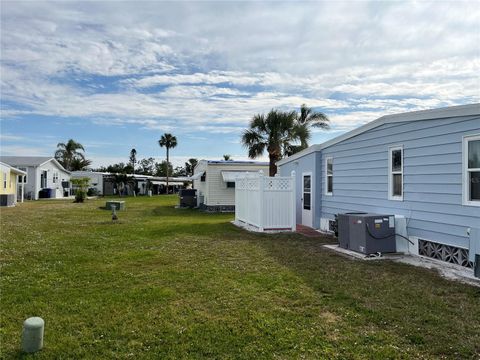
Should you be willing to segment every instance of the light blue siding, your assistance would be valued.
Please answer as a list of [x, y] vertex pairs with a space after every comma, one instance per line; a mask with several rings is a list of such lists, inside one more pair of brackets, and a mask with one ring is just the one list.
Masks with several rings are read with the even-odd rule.
[[[361, 211], [404, 215], [408, 220], [408, 235], [461, 247], [469, 248], [469, 238], [467, 228], [478, 228], [480, 223], [480, 207], [462, 205], [462, 140], [464, 135], [480, 134], [480, 116], [471, 116], [458, 119], [437, 119], [418, 121], [410, 121], [385, 124], [316, 152], [319, 160], [316, 167], [321, 179], [317, 191], [317, 201], [322, 207], [315, 214], [320, 218], [333, 219], [335, 214], [352, 211]], [[404, 201], [388, 200], [388, 170], [389, 146], [403, 145]], [[333, 156], [333, 196], [326, 196], [321, 190], [325, 185], [325, 157]], [[315, 224], [321, 223], [319, 218]]]
[[321, 158], [319, 153], [312, 153], [302, 157], [297, 160], [283, 165], [279, 167], [280, 176], [289, 176], [293, 170], [296, 172], [296, 215], [298, 224], [302, 223], [302, 177], [302, 173], [307, 172], [312, 172], [312, 186], [314, 193], [312, 197], [312, 219], [314, 228], [319, 228], [320, 210], [320, 202], [321, 198], [319, 197], [318, 190], [321, 186], [321, 182], [320, 171], [317, 167], [317, 163], [320, 163]]

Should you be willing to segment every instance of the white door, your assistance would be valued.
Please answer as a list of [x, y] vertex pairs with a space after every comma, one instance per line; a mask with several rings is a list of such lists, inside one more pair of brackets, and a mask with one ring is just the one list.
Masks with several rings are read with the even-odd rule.
[[313, 227], [312, 218], [313, 218], [312, 214], [313, 204], [312, 177], [312, 173], [311, 172], [307, 173], [302, 173], [302, 225]]

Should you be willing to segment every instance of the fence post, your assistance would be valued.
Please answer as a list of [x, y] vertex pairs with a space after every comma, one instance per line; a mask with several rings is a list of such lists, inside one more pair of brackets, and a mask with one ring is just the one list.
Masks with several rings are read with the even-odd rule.
[[259, 182], [259, 201], [260, 199], [259, 208], [259, 229], [262, 233], [264, 230], [264, 182], [263, 171], [261, 170], [258, 172], [260, 173], [258, 178]]
[[251, 220], [250, 219], [250, 205], [248, 202], [248, 170], [245, 174], [245, 190], [243, 193], [243, 198], [245, 206], [245, 222], [248, 224], [250, 224]]
[[294, 169], [291, 173], [292, 181], [291, 180], [292, 185], [292, 189], [291, 193], [292, 198], [291, 202], [292, 210], [292, 217], [291, 222], [292, 220], [292, 225], [291, 229], [292, 231], [296, 231], [296, 173]]

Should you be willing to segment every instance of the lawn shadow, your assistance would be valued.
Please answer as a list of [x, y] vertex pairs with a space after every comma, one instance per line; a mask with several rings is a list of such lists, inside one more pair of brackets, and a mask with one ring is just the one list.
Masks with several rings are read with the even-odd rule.
[[[333, 238], [318, 239], [284, 235], [273, 238], [252, 239], [248, 240], [261, 247], [281, 265], [291, 270], [303, 284], [312, 290], [329, 311], [349, 321], [348, 327], [359, 333], [371, 331], [378, 335], [391, 330], [394, 324], [395, 336], [403, 346], [414, 346], [435, 356], [441, 354], [456, 357], [455, 352], [462, 343], [463, 351], [472, 357], [476, 352], [474, 339], [468, 343], [463, 340], [475, 333], [475, 325], [470, 321], [472, 314], [478, 314], [478, 288], [444, 279], [435, 271], [387, 260], [365, 261], [345, 257], [323, 247], [325, 243], [332, 242]], [[363, 341], [361, 337], [347, 340], [350, 341]]]

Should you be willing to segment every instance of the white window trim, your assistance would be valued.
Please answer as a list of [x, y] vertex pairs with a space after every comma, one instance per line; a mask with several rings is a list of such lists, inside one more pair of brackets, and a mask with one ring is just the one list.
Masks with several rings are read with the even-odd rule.
[[[462, 145], [462, 200], [462, 204], [468, 206], [475, 206], [480, 207], [480, 201], [473, 201], [469, 200], [470, 191], [470, 187], [468, 185], [468, 142], [474, 140], [480, 140], [480, 134], [475, 134], [473, 135], [469, 135], [463, 136]], [[480, 169], [471, 169], [474, 171], [480, 171]]]
[[[325, 195], [328, 196], [333, 196], [333, 172], [331, 176], [328, 174], [328, 160], [332, 159], [332, 173], [333, 171], [333, 156], [328, 156], [326, 157], [325, 158]], [[332, 177], [332, 192], [328, 192], [328, 177], [330, 176]]]
[[3, 183], [3, 189], [7, 189], [7, 172], [3, 172], [3, 178], [4, 176]]
[[[396, 145], [388, 147], [388, 199], [395, 201], [403, 201], [404, 197], [404, 154], [403, 145]], [[396, 150], [401, 150], [401, 172], [395, 172], [395, 174], [401, 174], [402, 184], [402, 196], [393, 195], [393, 187], [392, 189], [393, 181], [393, 176], [394, 174], [392, 170], [392, 152]]]

